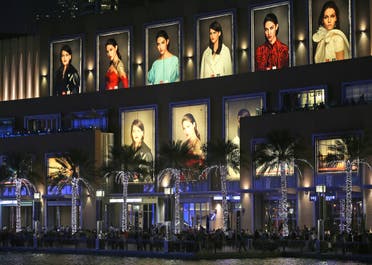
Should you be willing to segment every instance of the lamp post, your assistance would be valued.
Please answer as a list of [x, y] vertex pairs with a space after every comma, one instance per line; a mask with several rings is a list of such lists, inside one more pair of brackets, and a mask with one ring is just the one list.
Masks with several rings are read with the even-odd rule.
[[323, 183], [322, 185], [317, 185], [316, 187], [316, 191], [318, 196], [319, 202], [319, 213], [317, 225], [318, 229], [318, 239], [320, 240], [324, 240], [324, 219], [323, 212], [324, 196], [326, 191], [326, 187]]
[[172, 218], [172, 208], [173, 210], [172, 204], [172, 200], [171, 198], [173, 194], [173, 189], [168, 187], [167, 187], [165, 188], [164, 189], [164, 193], [166, 196], [166, 202], [164, 214], [164, 219], [166, 227], [166, 239], [168, 240], [170, 239], [170, 235], [172, 230], [172, 226], [173, 226], [171, 222]]
[[34, 192], [33, 197], [33, 226], [34, 230], [33, 243], [33, 247], [36, 248], [37, 248], [37, 242], [39, 230], [40, 209], [41, 203], [40, 201], [41, 197], [41, 193], [37, 192]]
[[105, 191], [100, 189], [99, 189], [97, 190], [96, 191], [96, 216], [97, 230], [96, 245], [96, 249], [99, 249], [100, 247], [100, 241], [102, 233], [102, 226], [103, 228], [102, 222], [103, 224], [102, 217], [102, 201], [105, 195]]
[[173, 193], [173, 189], [168, 187], [164, 188], [164, 193], [166, 196], [166, 202], [164, 214], [165, 226], [166, 231], [165, 235], [164, 246], [164, 252], [168, 252], [169, 244], [170, 239], [171, 241], [172, 222], [172, 210], [170, 210], [175, 208], [173, 207], [172, 206], [172, 201], [171, 197]]
[[289, 211], [289, 222], [290, 228], [289, 226], [289, 231], [293, 231], [294, 229], [293, 220], [294, 208], [290, 207], [288, 213]]

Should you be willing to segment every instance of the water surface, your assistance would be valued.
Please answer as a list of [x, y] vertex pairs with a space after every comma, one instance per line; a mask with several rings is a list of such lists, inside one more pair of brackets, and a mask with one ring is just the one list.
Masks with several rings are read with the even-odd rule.
[[236, 259], [210, 260], [203, 260], [191, 261], [150, 258], [123, 257], [115, 256], [82, 255], [70, 254], [41, 254], [9, 252], [0, 253], [0, 264], [13, 265], [61, 265], [121, 265], [153, 265], [157, 264], [166, 265], [207, 265], [211, 264], [216, 265], [294, 265], [307, 265], [311, 264], [320, 265], [333, 265], [337, 264], [358, 265], [363, 265], [368, 263], [362, 263], [347, 261], [322, 261], [311, 259], [285, 258], [250, 259]]

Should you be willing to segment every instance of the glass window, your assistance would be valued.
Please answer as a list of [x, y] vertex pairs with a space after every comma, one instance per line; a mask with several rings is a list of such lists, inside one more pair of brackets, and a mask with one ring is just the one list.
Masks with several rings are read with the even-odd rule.
[[81, 129], [96, 128], [100, 129], [104, 132], [107, 128], [107, 112], [104, 110], [91, 110], [93, 111], [88, 111], [72, 113], [71, 116], [71, 129]]
[[[317, 170], [319, 173], [336, 172], [344, 172], [346, 169], [345, 163], [347, 158], [347, 149], [340, 148], [338, 147], [346, 146], [342, 138], [332, 138], [328, 139], [317, 139], [316, 143], [317, 165]], [[340, 160], [339, 157], [345, 154], [345, 159]], [[357, 169], [355, 165], [352, 169], [355, 171]]]
[[5, 137], [3, 136], [11, 135], [13, 134], [14, 126], [14, 118], [0, 118], [0, 137]]
[[[269, 231], [271, 231], [276, 230], [276, 231], [280, 230], [282, 223], [282, 221], [279, 215], [279, 207], [280, 201], [276, 199], [272, 198], [265, 198], [264, 203], [264, 218], [263, 220], [264, 224], [264, 228]], [[288, 199], [287, 202], [288, 225], [291, 232], [291, 230], [296, 228], [297, 224], [296, 200], [290, 199]]]
[[354, 104], [355, 103], [364, 103], [371, 102], [372, 100], [372, 80], [371, 82], [361, 83], [352, 84], [352, 83], [344, 85], [345, 97], [345, 102], [348, 103]]
[[113, 11], [118, 10], [118, 0], [101, 0], [100, 3], [101, 12], [102, 11]]
[[308, 109], [312, 110], [323, 106], [326, 102], [326, 92], [324, 88], [315, 88], [311, 88], [293, 89], [281, 92], [281, 107], [283, 111], [293, 111], [299, 109]]
[[313, 109], [317, 106], [325, 103], [325, 96], [324, 89], [316, 89], [318, 90], [313, 90], [303, 91], [299, 93], [298, 92], [297, 98], [298, 96], [298, 107], [302, 108], [306, 108]]
[[201, 202], [199, 203], [184, 203], [182, 207], [183, 209], [183, 220], [184, 220], [183, 224], [192, 227], [196, 228], [200, 226], [206, 227], [206, 218], [209, 214], [209, 203], [205, 203]]
[[48, 114], [46, 115], [40, 115], [26, 116], [24, 119], [24, 124], [26, 129], [30, 131], [54, 131], [60, 129], [60, 115], [58, 114]]

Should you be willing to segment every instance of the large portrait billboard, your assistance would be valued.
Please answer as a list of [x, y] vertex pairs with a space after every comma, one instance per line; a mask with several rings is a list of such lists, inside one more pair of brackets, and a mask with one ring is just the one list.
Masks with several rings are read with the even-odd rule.
[[113, 31], [104, 32], [97, 34], [96, 39], [96, 76], [97, 74], [96, 83], [96, 90], [99, 91], [122, 88], [125, 86], [121, 80], [120, 76], [116, 78], [119, 82], [116, 81], [114, 85], [110, 80], [110, 73], [112, 72], [110, 68], [112, 64], [116, 64], [116, 61], [111, 61], [109, 53], [110, 47], [115, 48], [111, 45], [117, 43], [117, 49], [118, 59], [120, 59], [123, 64], [123, 68], [125, 75], [127, 79], [128, 87], [131, 83], [132, 68], [131, 70], [131, 33], [130, 29], [124, 28]]
[[208, 78], [234, 74], [235, 70], [235, 52], [235, 13], [232, 11], [224, 11], [219, 13], [209, 14], [205, 14], [199, 15], [196, 19], [196, 49], [197, 71], [196, 71], [198, 78]]
[[[265, 105], [265, 94], [258, 94], [256, 95], [244, 95], [240, 96], [228, 97], [224, 98], [224, 124], [225, 140], [230, 140], [235, 144], [240, 147], [240, 119], [242, 118], [260, 115], [262, 114], [262, 111]], [[232, 181], [238, 181], [240, 178], [240, 174], [229, 168], [227, 180]]]
[[335, 0], [331, 1], [321, 0], [309, 0], [309, 25], [310, 56], [312, 62], [317, 63], [327, 62], [351, 58], [352, 57], [351, 26], [351, 0]]
[[156, 139], [155, 135], [156, 127], [156, 110], [155, 106], [145, 106], [143, 107], [122, 109], [120, 110], [121, 122], [121, 130], [122, 134], [121, 141], [122, 145], [128, 145], [135, 149], [136, 151], [149, 165], [146, 165], [148, 173], [141, 175], [137, 175], [129, 182], [136, 183], [149, 183], [154, 181], [152, 171], [156, 148]]
[[175, 82], [182, 80], [182, 52], [181, 19], [169, 21], [145, 25], [145, 83], [151, 85]]
[[251, 65], [252, 71], [262, 71], [279, 69], [291, 66], [292, 59], [291, 52], [292, 54], [291, 19], [291, 6], [289, 1], [283, 1], [251, 8]]
[[[208, 126], [208, 111], [209, 101], [199, 101], [197, 102], [188, 102], [173, 104], [172, 102], [171, 106], [172, 140], [175, 141], [180, 141], [189, 145], [191, 152], [195, 155], [201, 156], [201, 160], [203, 157], [203, 151], [202, 149], [203, 145], [207, 143], [209, 135]], [[196, 180], [198, 176], [194, 175], [190, 176], [190, 180]]]
[[82, 64], [83, 66], [82, 57], [82, 40], [80, 36], [75, 36], [77, 37], [66, 38], [52, 41], [50, 44], [50, 95], [57, 95], [61, 96], [82, 93]]

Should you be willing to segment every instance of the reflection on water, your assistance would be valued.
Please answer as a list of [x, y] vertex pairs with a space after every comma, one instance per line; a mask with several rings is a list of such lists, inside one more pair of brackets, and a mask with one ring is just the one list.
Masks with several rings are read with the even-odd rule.
[[12, 265], [38, 265], [42, 264], [45, 265], [51, 264], [56, 265], [113, 265], [111, 264], [120, 265], [120, 264], [127, 265], [151, 265], [155, 264], [168, 265], [207, 265], [211, 264], [216, 265], [241, 265], [245, 264], [256, 265], [306, 265], [310, 264], [321, 265], [346, 264], [349, 265], [366, 264], [364, 263], [337, 261], [323, 261], [308, 259], [287, 258], [253, 259], [236, 259], [214, 260], [215, 261], [207, 260], [191, 261], [173, 260], [149, 258], [118, 257], [87, 255], [59, 254], [43, 254], [21, 253], [0, 253], [1, 264]]

